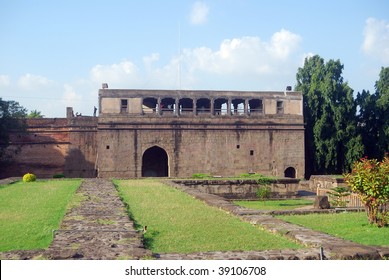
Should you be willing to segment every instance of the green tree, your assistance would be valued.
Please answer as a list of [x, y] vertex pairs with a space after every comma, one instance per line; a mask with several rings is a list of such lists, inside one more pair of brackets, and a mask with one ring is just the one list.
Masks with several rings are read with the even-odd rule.
[[316, 55], [305, 59], [304, 66], [298, 69], [296, 90], [303, 92], [303, 104], [304, 118], [306, 126], [305, 129], [306, 177], [312, 174], [320, 174], [342, 173], [348, 170], [353, 162], [361, 156], [363, 149], [361, 137], [357, 134], [356, 117], [356, 103], [353, 97], [353, 90], [343, 81], [342, 72], [344, 67], [339, 60], [329, 60], [326, 64], [320, 56]]
[[25, 116], [26, 118], [27, 110], [18, 104], [20, 103], [13, 101], [5, 101], [0, 98], [0, 160], [3, 161], [9, 159], [12, 155], [5, 153], [6, 149], [10, 143], [10, 132], [15, 131], [25, 131], [26, 129]]
[[40, 111], [36, 110], [32, 110], [27, 116], [27, 118], [43, 118], [44, 116]]
[[362, 93], [358, 93], [357, 98], [357, 103], [359, 108], [358, 119], [358, 128], [361, 135], [364, 146], [364, 153], [370, 158], [382, 159], [384, 157], [385, 153], [389, 151], [389, 67], [385, 68], [382, 68], [379, 75], [379, 79], [375, 84], [375, 92], [372, 94], [368, 91], [363, 90]]

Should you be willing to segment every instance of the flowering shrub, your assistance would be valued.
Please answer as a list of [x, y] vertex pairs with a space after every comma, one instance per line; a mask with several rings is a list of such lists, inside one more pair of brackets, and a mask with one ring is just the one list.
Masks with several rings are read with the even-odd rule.
[[29, 173], [28, 173], [24, 175], [23, 178], [23, 182], [31, 182], [36, 181], [36, 175]]
[[374, 224], [380, 227], [385, 226], [388, 222], [388, 210], [386, 205], [389, 201], [389, 157], [387, 154], [381, 162], [374, 159], [363, 158], [353, 164], [353, 168], [350, 174], [345, 174], [345, 180], [351, 188], [352, 191], [358, 194], [362, 202], [365, 206], [368, 217], [369, 223]]

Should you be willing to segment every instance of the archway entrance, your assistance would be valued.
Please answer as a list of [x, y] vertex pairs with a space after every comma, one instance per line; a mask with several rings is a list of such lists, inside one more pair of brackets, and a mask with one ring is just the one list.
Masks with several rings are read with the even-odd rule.
[[296, 170], [292, 167], [287, 167], [289, 168], [285, 169], [284, 173], [284, 177], [289, 178], [296, 178]]
[[145, 151], [142, 158], [142, 177], [168, 177], [168, 158], [167, 154], [165, 150], [159, 147], [155, 146], [153, 146]]

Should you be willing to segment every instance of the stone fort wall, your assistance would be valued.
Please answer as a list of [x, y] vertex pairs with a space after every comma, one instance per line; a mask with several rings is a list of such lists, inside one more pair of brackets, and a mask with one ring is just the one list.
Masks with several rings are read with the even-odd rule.
[[13, 162], [1, 167], [0, 178], [23, 175], [28, 172], [34, 173], [41, 177], [51, 177], [55, 174], [62, 173], [67, 177], [78, 177], [135, 178], [152, 176], [173, 177], [189, 177], [196, 173], [205, 173], [217, 176], [230, 176], [245, 173], [258, 173], [280, 177], [289, 177], [302, 178], [304, 174], [304, 128], [302, 112], [302, 94], [297, 92], [258, 92], [194, 91], [121, 90], [101, 89], [99, 93], [99, 117], [73, 116], [71, 107], [67, 109], [67, 118], [28, 119], [28, 134], [16, 132], [11, 135], [12, 144], [8, 150], [17, 151]]
[[96, 150], [97, 142], [96, 138], [97, 132], [97, 118], [89, 117], [78, 117], [76, 118], [55, 118], [27, 119], [28, 133], [23, 133], [15, 131], [11, 136], [11, 144], [8, 150], [14, 154], [13, 160], [5, 164], [0, 167], [0, 178], [13, 177], [21, 176], [26, 173], [34, 173], [40, 178], [49, 178], [56, 174], [63, 174], [67, 177], [96, 177], [95, 167], [97, 151]]

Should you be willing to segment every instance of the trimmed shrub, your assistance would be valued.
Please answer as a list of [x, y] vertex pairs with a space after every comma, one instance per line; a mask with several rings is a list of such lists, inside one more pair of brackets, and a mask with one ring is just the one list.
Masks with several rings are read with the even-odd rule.
[[28, 173], [24, 175], [23, 178], [23, 182], [31, 182], [36, 181], [36, 175], [29, 173]]
[[64, 174], [60, 173], [61, 174], [55, 174], [54, 173], [53, 178], [65, 178]]

